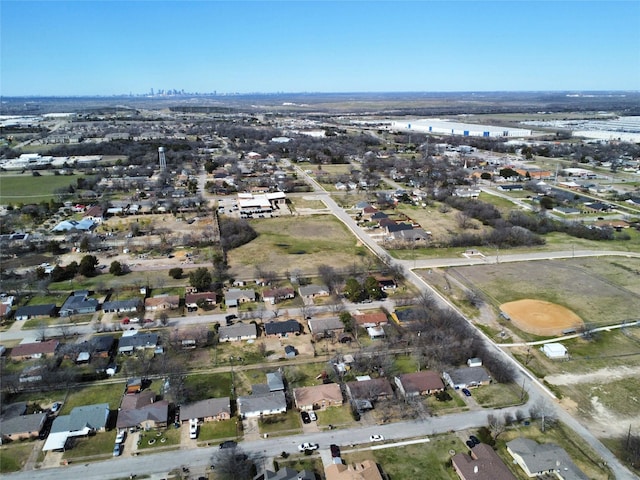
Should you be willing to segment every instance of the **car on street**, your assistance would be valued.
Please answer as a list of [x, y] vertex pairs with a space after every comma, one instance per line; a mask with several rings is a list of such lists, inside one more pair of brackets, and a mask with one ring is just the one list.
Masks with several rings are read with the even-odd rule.
[[384, 439], [385, 438], [381, 435], [377, 434], [374, 434], [370, 436], [369, 440], [372, 442], [383, 441]]
[[122, 452], [122, 444], [115, 444], [114, 447], [113, 452], [113, 456], [116, 457], [120, 456]]
[[474, 435], [470, 435], [469, 440], [470, 440], [475, 444], [473, 445], [477, 445], [481, 443], [479, 439], [475, 436]]
[[125, 441], [126, 435], [126, 431], [124, 430], [118, 433], [115, 439], [115, 443], [117, 444], [121, 444]]
[[317, 416], [315, 412], [312, 411], [308, 413], [310, 421], [317, 421]]
[[301, 417], [304, 424], [309, 424], [311, 421], [310, 417], [308, 412], [304, 411], [301, 412]]
[[331, 444], [330, 447], [330, 449], [332, 457], [340, 457], [340, 449], [337, 445], [333, 444]]
[[306, 442], [299, 445], [298, 444], [298, 449], [300, 452], [318, 450], [319, 446], [320, 445], [312, 443]]
[[221, 443], [220, 444], [220, 449], [234, 448], [237, 446], [237, 442], [230, 440], [229, 440]]
[[465, 396], [469, 397], [471, 396], [471, 392], [466, 388], [464, 388], [463, 387], [462, 392]]

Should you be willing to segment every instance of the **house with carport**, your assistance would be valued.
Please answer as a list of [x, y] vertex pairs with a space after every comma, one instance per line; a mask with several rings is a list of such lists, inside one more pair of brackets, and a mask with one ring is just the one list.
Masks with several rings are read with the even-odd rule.
[[108, 424], [110, 413], [109, 404], [105, 403], [83, 406], [79, 406], [72, 409], [69, 415], [57, 416], [53, 422], [50, 433], [43, 448], [43, 451], [58, 450], [60, 451], [65, 450], [68, 438], [84, 436], [105, 431]]
[[293, 388], [293, 395], [295, 407], [300, 410], [323, 410], [328, 407], [343, 405], [343, 396], [339, 385], [335, 383], [330, 383], [313, 386]]
[[439, 374], [433, 371], [422, 371], [403, 374], [394, 377], [394, 382], [397, 387], [399, 392], [405, 397], [413, 397], [423, 395], [432, 395], [444, 391], [445, 386]]

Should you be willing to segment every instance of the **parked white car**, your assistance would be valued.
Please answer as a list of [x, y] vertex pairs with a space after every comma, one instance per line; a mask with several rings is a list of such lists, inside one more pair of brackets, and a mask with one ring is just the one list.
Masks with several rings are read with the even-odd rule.
[[383, 435], [375, 434], [370, 436], [370, 441], [372, 442], [383, 441], [384, 439]]
[[189, 429], [190, 439], [195, 439], [197, 438], [198, 426], [198, 420], [196, 419], [190, 419], [189, 422]]
[[117, 435], [115, 441], [116, 444], [120, 444], [124, 442], [126, 437], [126, 431], [122, 430], [124, 431], [120, 431]]
[[320, 447], [318, 446], [320, 445], [312, 443], [306, 442], [304, 443], [299, 445], [298, 448], [299, 451], [302, 452], [309, 450], [316, 450]]

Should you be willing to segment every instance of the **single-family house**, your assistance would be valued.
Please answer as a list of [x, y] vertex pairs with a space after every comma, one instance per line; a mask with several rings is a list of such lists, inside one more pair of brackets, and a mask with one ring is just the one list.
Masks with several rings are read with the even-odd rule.
[[12, 348], [9, 357], [13, 360], [23, 360], [34, 359], [45, 357], [50, 357], [54, 356], [61, 342], [52, 339], [42, 342], [23, 343]]
[[268, 391], [265, 393], [254, 393], [248, 396], [239, 396], [237, 400], [238, 413], [242, 418], [246, 418], [285, 413], [287, 405], [285, 395], [283, 391], [278, 391], [272, 392]]
[[386, 378], [382, 377], [373, 379], [369, 378], [358, 381], [346, 382], [346, 390], [348, 395], [353, 401], [364, 400], [371, 402], [373, 402], [393, 397], [394, 393], [390, 383]]
[[138, 298], [134, 299], [106, 301], [102, 304], [102, 310], [107, 313], [115, 313], [136, 312], [140, 310], [143, 304], [141, 299]]
[[207, 305], [215, 305], [217, 302], [217, 293], [208, 291], [206, 292], [199, 292], [187, 293], [185, 296], [185, 305], [197, 305], [203, 303]]
[[9, 314], [12, 310], [12, 304], [2, 302], [4, 303], [0, 303], [0, 319], [5, 319]]
[[310, 285], [300, 286], [298, 290], [300, 295], [303, 300], [307, 301], [311, 301], [318, 297], [328, 297], [330, 294], [329, 288], [324, 285], [314, 285]]
[[136, 330], [129, 330], [124, 332], [122, 337], [119, 339], [118, 353], [125, 353], [130, 354], [135, 350], [140, 350], [148, 348], [155, 348], [158, 343], [158, 335], [154, 333], [143, 333]]
[[307, 320], [310, 333], [316, 338], [331, 338], [339, 336], [340, 334], [344, 332], [344, 323], [337, 317], [329, 317], [327, 318], [315, 318]]
[[33, 318], [37, 318], [52, 317], [56, 316], [57, 312], [57, 308], [55, 304], [44, 304], [40, 305], [32, 305], [19, 307], [16, 311], [15, 316], [15, 320], [27, 320]]
[[145, 390], [139, 393], [130, 395], [123, 395], [116, 423], [117, 429], [127, 429], [133, 427], [139, 427], [147, 430], [154, 428], [162, 428], [166, 427], [168, 423], [169, 407], [169, 402], [165, 400], [156, 401], [154, 392], [149, 390]]
[[295, 292], [292, 288], [288, 287], [278, 287], [280, 288], [267, 289], [262, 292], [263, 301], [269, 304], [274, 305], [282, 301], [289, 299], [293, 299], [295, 296]]
[[255, 301], [256, 297], [256, 292], [252, 289], [242, 289], [230, 288], [225, 294], [225, 305], [228, 307], [236, 307], [240, 304]]
[[41, 412], [32, 414], [23, 414], [8, 416], [3, 416], [0, 420], [0, 444], [4, 444], [11, 441], [30, 439], [38, 437], [44, 426], [47, 418], [47, 412]]
[[256, 480], [316, 480], [316, 475], [313, 471], [309, 470], [303, 470], [299, 472], [285, 465], [276, 472], [267, 469], [262, 476], [256, 478]]
[[430, 395], [444, 391], [445, 385], [437, 372], [429, 371], [421, 371], [412, 373], [402, 374], [394, 378], [394, 382], [401, 393], [404, 397], [412, 397], [420, 395]]
[[284, 321], [271, 321], [264, 324], [265, 335], [270, 336], [285, 336], [291, 334], [300, 333], [301, 329], [300, 323], [294, 319], [289, 319]]
[[380, 287], [383, 291], [394, 290], [397, 288], [397, 284], [395, 280], [392, 278], [377, 275], [373, 277], [377, 280]]
[[102, 207], [98, 205], [94, 205], [87, 208], [84, 213], [84, 218], [88, 218], [97, 224], [102, 223], [104, 216], [104, 212]]
[[553, 475], [562, 480], [587, 480], [589, 477], [582, 472], [575, 464], [564, 449], [557, 444], [549, 443], [540, 444], [534, 440], [525, 438], [516, 438], [506, 444], [507, 450], [514, 460], [523, 470], [528, 477], [534, 477], [548, 475]]
[[161, 310], [176, 309], [179, 307], [180, 299], [179, 295], [174, 295], [164, 294], [151, 297], [145, 299], [145, 309], [148, 311], [156, 311]]
[[89, 291], [85, 290], [72, 292], [64, 303], [59, 312], [60, 316], [65, 317], [78, 314], [87, 314], [94, 313], [98, 308], [99, 304], [98, 300], [89, 297]]
[[388, 324], [388, 320], [386, 314], [381, 311], [373, 311], [369, 312], [360, 312], [352, 314], [352, 316], [357, 326], [365, 328], [370, 327], [374, 327]]
[[44, 446], [42, 451], [57, 450], [64, 450], [69, 437], [87, 436], [93, 433], [105, 431], [108, 423], [110, 412], [108, 403], [97, 404], [77, 407], [72, 409], [69, 415], [60, 416], [56, 417], [52, 424], [50, 433]]
[[489, 445], [481, 443], [472, 448], [470, 452], [462, 452], [458, 453], [451, 458], [452, 465], [461, 480], [516, 480], [516, 478], [493, 449]]
[[221, 398], [212, 398], [188, 404], [183, 404], [180, 408], [180, 419], [182, 423], [187, 422], [191, 419], [196, 419], [200, 422], [208, 422], [226, 420], [231, 418], [230, 397], [223, 397]]
[[480, 366], [481, 367], [465, 367], [454, 369], [443, 373], [443, 378], [453, 389], [472, 388], [482, 385], [487, 385], [491, 383], [491, 377], [484, 367]]
[[339, 385], [335, 383], [328, 383], [315, 386], [293, 388], [293, 396], [295, 407], [300, 410], [323, 410], [328, 407], [335, 406], [341, 406], [343, 403], [343, 396]]
[[326, 480], [384, 480], [376, 462], [372, 460], [363, 460], [363, 461], [350, 464], [338, 463], [334, 462], [328, 465], [324, 469]]
[[115, 343], [115, 339], [113, 335], [97, 335], [92, 337], [89, 341], [89, 350], [92, 356], [96, 357], [105, 358], [109, 358], [114, 351]]
[[238, 322], [228, 326], [220, 326], [218, 332], [220, 342], [239, 341], [257, 339], [257, 327], [255, 323], [246, 323]]
[[395, 311], [391, 313], [391, 316], [397, 324], [402, 325], [407, 325], [409, 324], [425, 318], [425, 314], [421, 309], [411, 308], [403, 308]]
[[51, 231], [56, 232], [81, 231], [89, 231], [93, 230], [96, 225], [92, 218], [86, 217], [79, 221], [75, 220], [64, 220], [58, 223]]

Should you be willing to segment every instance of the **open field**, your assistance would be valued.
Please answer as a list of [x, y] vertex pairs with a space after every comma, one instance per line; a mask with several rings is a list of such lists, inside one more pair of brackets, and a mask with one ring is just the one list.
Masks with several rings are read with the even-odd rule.
[[0, 446], [0, 473], [6, 473], [18, 471], [22, 469], [34, 447], [35, 442], [31, 441], [20, 441]]
[[[522, 263], [509, 263], [453, 268], [452, 272], [459, 278], [464, 280], [470, 288], [480, 293], [494, 306], [513, 301], [528, 298], [541, 300], [562, 305], [576, 313], [588, 325], [604, 325], [617, 323], [630, 318], [634, 312], [640, 311], [640, 295], [625, 286], [632, 276], [630, 271], [640, 270], [640, 259], [628, 258], [623, 259], [593, 258], [586, 259], [548, 260]], [[622, 284], [612, 281], [619, 274], [623, 277]]]
[[83, 178], [85, 175], [54, 175], [49, 172], [41, 172], [41, 176], [33, 176], [30, 172], [23, 174], [0, 174], [0, 204], [34, 203], [38, 203], [42, 201], [49, 201], [55, 197], [54, 192], [58, 189], [72, 185], [75, 186], [78, 178]]
[[257, 266], [268, 271], [274, 270], [280, 274], [298, 269], [307, 275], [316, 275], [318, 265], [329, 265], [339, 268], [354, 264], [361, 265], [364, 258], [370, 255], [366, 248], [358, 245], [356, 240], [338, 220], [329, 216], [314, 216], [310, 217], [278, 218], [250, 221], [260, 236], [251, 242], [229, 252], [228, 260], [233, 278], [254, 278]]
[[[455, 279], [481, 294], [487, 303], [494, 308], [504, 303], [530, 298], [562, 305], [582, 318], [587, 328], [620, 323], [637, 317], [636, 312], [640, 311], [640, 300], [637, 277], [640, 270], [640, 260], [631, 258], [591, 258], [529, 262], [525, 265], [516, 263], [453, 268], [449, 271]], [[514, 357], [551, 388], [568, 410], [583, 419], [596, 436], [607, 437], [623, 435], [630, 425], [640, 429], [640, 417], [634, 414], [640, 406], [635, 403], [640, 397], [640, 384], [631, 380], [640, 375], [640, 328], [632, 327], [622, 330], [598, 332], [590, 336], [561, 341], [570, 352], [567, 360], [550, 360], [539, 351], [539, 347], [515, 347], [510, 349]], [[531, 339], [511, 322], [498, 318], [495, 309], [494, 325], [512, 335], [511, 342], [522, 338]]]

